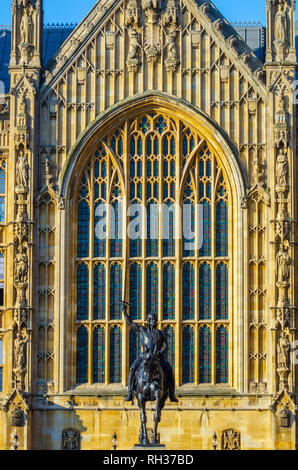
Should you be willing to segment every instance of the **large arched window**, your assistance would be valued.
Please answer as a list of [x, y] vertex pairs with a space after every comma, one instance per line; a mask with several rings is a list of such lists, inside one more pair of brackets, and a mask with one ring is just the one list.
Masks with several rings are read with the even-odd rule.
[[[169, 344], [168, 359], [175, 371], [177, 385], [191, 384], [227, 384], [229, 380], [228, 348], [231, 313], [229, 302], [230, 257], [229, 248], [229, 198], [225, 172], [211, 145], [194, 129], [178, 119], [153, 112], [127, 121], [120, 127], [102, 139], [83, 167], [76, 192], [77, 203], [74, 212], [76, 219], [76, 244], [74, 248], [76, 263], [74, 272], [76, 307], [75, 325], [76, 331], [76, 383], [122, 383], [127, 381], [129, 367], [140, 352], [140, 343], [137, 334], [124, 327], [121, 306], [123, 295], [130, 304], [130, 314], [134, 321], [144, 324], [148, 312], [155, 311], [159, 316], [159, 327], [166, 330]], [[124, 213], [124, 208], [132, 206], [136, 209]], [[128, 230], [133, 236], [125, 239]]]

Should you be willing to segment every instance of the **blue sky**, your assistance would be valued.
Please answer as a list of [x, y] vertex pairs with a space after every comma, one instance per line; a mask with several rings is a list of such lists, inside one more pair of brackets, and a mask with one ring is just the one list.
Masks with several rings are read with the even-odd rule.
[[[96, 2], [96, 0], [44, 0], [45, 21], [46, 23], [59, 22], [80, 22], [90, 9]], [[213, 0], [216, 6], [229, 21], [260, 21], [265, 25], [265, 0], [244, 0], [240, 1], [232, 0]], [[11, 0], [1, 0], [1, 9], [0, 24], [11, 24]]]

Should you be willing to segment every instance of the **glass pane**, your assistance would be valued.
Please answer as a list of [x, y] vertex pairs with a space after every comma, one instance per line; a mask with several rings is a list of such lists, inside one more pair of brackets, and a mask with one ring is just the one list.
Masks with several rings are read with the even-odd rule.
[[106, 285], [105, 272], [105, 268], [103, 264], [97, 264], [94, 269], [94, 305], [93, 303], [94, 309], [93, 314], [95, 320], [101, 320], [105, 319], [105, 291]]
[[[159, 219], [158, 212], [158, 207], [156, 203], [150, 203], [147, 207], [147, 257], [158, 257], [158, 236], [159, 224], [158, 217]], [[150, 187], [151, 189], [151, 184]]]
[[216, 256], [228, 256], [228, 209], [226, 203], [222, 200], [216, 205]]
[[111, 330], [110, 335], [110, 383], [121, 383], [122, 379], [122, 340], [120, 327], [116, 326]]
[[186, 263], [183, 267], [183, 277], [182, 281], [183, 299], [183, 320], [189, 320], [194, 319], [195, 313], [195, 273], [193, 265], [190, 263]]
[[111, 269], [110, 292], [110, 318], [113, 320], [121, 319], [121, 311], [122, 289], [122, 268], [118, 262], [112, 265]]
[[183, 331], [183, 342], [182, 346], [183, 352], [182, 364], [183, 362], [182, 374], [182, 378], [183, 384], [190, 383], [194, 383], [194, 360], [195, 360], [194, 356], [195, 352], [194, 343], [194, 333], [193, 329], [188, 325]]
[[[112, 235], [110, 243], [111, 243], [111, 257], [121, 257], [122, 255], [122, 207], [121, 203], [117, 201], [117, 202], [113, 203], [112, 206], [114, 210], [114, 226], [112, 231], [111, 232]], [[111, 219], [111, 223], [113, 223], [113, 219]]]
[[200, 320], [204, 320], [211, 319], [211, 269], [208, 263], [204, 263], [200, 266], [199, 273], [199, 316]]
[[106, 257], [106, 229], [107, 231], [106, 222], [106, 204], [101, 203], [96, 206], [94, 214], [94, 257]]
[[93, 335], [93, 383], [105, 383], [105, 332], [103, 328], [99, 326], [94, 330]]
[[130, 314], [131, 318], [136, 319], [141, 319], [142, 305], [142, 269], [140, 265], [135, 263], [130, 266]]
[[89, 228], [90, 214], [89, 207], [86, 201], [82, 201], [78, 207], [78, 229], [77, 252], [77, 257], [89, 257]]
[[216, 269], [216, 319], [221, 320], [228, 319], [228, 268], [224, 263], [220, 263]]
[[154, 311], [157, 312], [158, 310], [158, 268], [156, 264], [152, 263], [147, 266], [146, 275], [147, 278], [146, 283], [146, 310], [147, 314]]
[[87, 264], [79, 264], [77, 271], [77, 320], [84, 320], [88, 319], [89, 313], [89, 272]]
[[221, 326], [216, 332], [216, 383], [228, 383], [228, 333], [225, 327]]
[[79, 384], [88, 383], [88, 331], [83, 325], [77, 332], [77, 340], [76, 363], [76, 383]]
[[209, 203], [205, 200], [200, 208], [203, 206], [203, 244], [200, 250], [200, 256], [202, 257], [207, 256], [211, 256], [211, 207]]
[[206, 326], [200, 329], [199, 336], [199, 383], [211, 383], [211, 333], [210, 329]]
[[163, 271], [163, 319], [166, 320], [174, 319], [175, 315], [175, 272], [174, 267], [170, 262], [164, 266]]

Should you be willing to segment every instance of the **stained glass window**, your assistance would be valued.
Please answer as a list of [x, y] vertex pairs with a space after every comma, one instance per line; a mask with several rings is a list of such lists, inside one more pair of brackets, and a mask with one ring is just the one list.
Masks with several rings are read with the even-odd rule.
[[110, 317], [113, 321], [121, 318], [121, 311], [122, 289], [122, 266], [118, 263], [114, 263], [111, 268], [111, 272], [110, 274], [111, 278], [110, 283]]
[[136, 319], [140, 319], [142, 310], [142, 270], [141, 265], [137, 263], [133, 263], [130, 267], [130, 314], [131, 318]]
[[227, 256], [228, 252], [228, 212], [227, 205], [222, 199], [217, 203], [216, 210], [216, 256], [222, 257]]
[[208, 263], [204, 263], [200, 265], [199, 272], [199, 316], [200, 320], [204, 320], [211, 319], [211, 268]]
[[193, 265], [190, 263], [185, 263], [183, 267], [183, 284], [182, 288], [183, 292], [183, 320], [189, 320], [194, 319], [195, 313], [195, 273]]
[[88, 331], [85, 326], [81, 326], [77, 332], [77, 338], [76, 361], [76, 380], [77, 384], [82, 384], [88, 382]]
[[105, 267], [102, 263], [98, 263], [100, 264], [95, 265], [94, 272], [94, 309], [93, 316], [95, 320], [101, 320], [105, 319], [105, 302], [106, 290], [105, 292], [106, 284]]
[[147, 257], [158, 257], [158, 238], [159, 234], [158, 231], [159, 227], [158, 220], [158, 206], [156, 202], [150, 202], [147, 207]]
[[83, 263], [78, 265], [77, 272], [77, 320], [84, 320], [88, 319], [89, 313], [89, 272], [87, 264]]
[[204, 200], [201, 205], [201, 210], [203, 210], [203, 231], [202, 235], [203, 235], [202, 239], [203, 243], [200, 250], [200, 256], [204, 257], [209, 256], [211, 256], [211, 207], [209, 202], [205, 200]]
[[134, 330], [130, 330], [129, 337], [129, 360], [130, 366], [132, 365], [136, 358], [140, 356], [141, 351], [141, 347], [140, 334]]
[[216, 334], [216, 383], [228, 383], [228, 332], [225, 326], [222, 325], [217, 329]]
[[89, 228], [90, 212], [88, 203], [85, 201], [79, 202], [78, 211], [78, 228], [77, 251], [77, 255], [82, 258], [89, 256]]
[[112, 203], [112, 207], [114, 212], [114, 229], [111, 235], [111, 241], [110, 239], [111, 247], [111, 257], [121, 257], [122, 255], [122, 206], [121, 202], [117, 201], [116, 201]]
[[146, 274], [146, 310], [147, 314], [153, 311], [158, 312], [158, 267], [156, 263], [151, 263], [147, 265]]
[[105, 331], [101, 326], [97, 326], [93, 331], [93, 383], [105, 383]]
[[217, 265], [216, 270], [216, 320], [224, 320], [228, 319], [228, 270], [226, 265], [222, 262]]
[[110, 383], [122, 383], [122, 337], [120, 327], [116, 326], [111, 329], [110, 336]]
[[165, 263], [163, 270], [163, 319], [168, 320], [173, 319], [175, 315], [175, 272], [174, 267], [172, 263]]
[[163, 207], [163, 218], [162, 216], [163, 224], [163, 257], [170, 257], [175, 256], [175, 238], [174, 240], [175, 234], [175, 207], [171, 201], [167, 201]]
[[[183, 123], [180, 118], [150, 111], [139, 116], [133, 116], [101, 136], [97, 149], [86, 160], [78, 186], [72, 194], [78, 194], [75, 212], [77, 216], [75, 251], [75, 268], [73, 276], [77, 281], [75, 297], [77, 302], [77, 316], [73, 319], [78, 332], [82, 325], [90, 335], [91, 350], [80, 359], [81, 371], [85, 360], [85, 372], [80, 374], [80, 379], [101, 383], [127, 383], [128, 365], [122, 363], [121, 343], [129, 344], [129, 364], [133, 362], [139, 350], [139, 337], [127, 328], [122, 329], [123, 321], [121, 302], [125, 286], [126, 301], [130, 303], [129, 313], [133, 319], [143, 323], [143, 315], [155, 310], [158, 315], [160, 328], [167, 330], [169, 347], [168, 358], [173, 367], [177, 360], [182, 366], [182, 383], [214, 384], [212, 382], [224, 383], [228, 380], [227, 357], [223, 346], [227, 339], [231, 310], [228, 304], [228, 284], [230, 259], [228, 251], [228, 219], [232, 219], [226, 182], [222, 165], [215, 155], [213, 147], [198, 130]], [[138, 240], [126, 239], [128, 225], [139, 215], [141, 225]], [[45, 260], [48, 255], [44, 229], [40, 234], [40, 256]], [[122, 204], [127, 209], [136, 202], [142, 211], [146, 208], [146, 214], [123, 213]], [[0, 198], [5, 196], [5, 168], [0, 164]], [[96, 236], [97, 228], [108, 234], [109, 238]], [[174, 239], [181, 227], [181, 240]], [[92, 364], [92, 371], [88, 371], [88, 364]], [[202, 206], [196, 213], [197, 204]], [[1, 284], [1, 262], [0, 258], [0, 280]]]
[[211, 336], [211, 332], [209, 327], [205, 325], [200, 329], [199, 334], [199, 383], [211, 383], [212, 359], [212, 351]]
[[130, 256], [131, 258], [140, 257], [142, 256], [142, 210], [139, 210], [141, 211], [135, 213], [131, 218], [130, 222], [133, 224], [131, 229], [131, 233], [133, 238], [130, 238]]
[[95, 206], [94, 219], [94, 225], [95, 229], [94, 238], [94, 257], [106, 257], [106, 230], [107, 230], [105, 222], [107, 217], [106, 210], [106, 203], [101, 202]]
[[175, 331], [173, 327], [169, 325], [170, 326], [165, 327], [165, 332], [166, 330], [168, 344], [167, 359], [171, 366], [172, 366], [173, 370], [175, 369]]
[[194, 364], [195, 356], [194, 335], [194, 331], [191, 326], [187, 326], [183, 329], [182, 354], [182, 378], [183, 384], [190, 383], [194, 383]]
[[192, 235], [195, 234], [195, 210], [193, 202], [190, 200], [185, 200], [183, 208], [183, 235], [184, 233], [183, 242], [183, 257], [193, 257], [195, 253], [193, 248], [195, 243], [195, 236]]

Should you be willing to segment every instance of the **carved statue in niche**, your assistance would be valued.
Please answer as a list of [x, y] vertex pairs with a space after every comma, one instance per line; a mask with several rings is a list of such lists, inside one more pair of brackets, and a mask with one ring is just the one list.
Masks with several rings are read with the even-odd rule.
[[176, 29], [169, 31], [167, 37], [166, 45], [168, 48], [168, 59], [176, 62], [177, 60], [176, 41]]
[[14, 265], [15, 263], [15, 285], [18, 286], [22, 286], [26, 284], [27, 283], [28, 273], [28, 260], [25, 247], [21, 245], [18, 248], [18, 252], [15, 258]]
[[281, 114], [281, 113], [285, 114], [286, 112], [286, 107], [285, 98], [283, 92], [283, 90], [281, 89], [278, 94], [277, 97], [277, 112]]
[[29, 179], [29, 167], [26, 155], [25, 155], [24, 151], [20, 151], [17, 162], [16, 167], [16, 185], [19, 187], [27, 188], [28, 187]]
[[22, 17], [20, 25], [20, 40], [21, 44], [32, 44], [33, 42], [33, 28], [32, 11], [32, 7], [29, 3], [29, 7], [24, 8]]
[[133, 63], [138, 63], [138, 48], [142, 48], [138, 41], [138, 32], [131, 28], [128, 30], [129, 40], [130, 38], [128, 57], [128, 62], [130, 63], [135, 62]]
[[20, 372], [24, 372], [26, 369], [26, 364], [27, 346], [28, 338], [22, 335], [22, 333], [18, 332], [17, 331], [16, 337], [14, 343], [14, 348], [15, 364], [14, 371], [15, 373]]
[[288, 251], [289, 247], [287, 243], [284, 243], [280, 248], [277, 254], [277, 263], [278, 271], [277, 282], [281, 284], [286, 283], [289, 281], [290, 273], [291, 259], [288, 253]]
[[177, 25], [178, 18], [177, 17], [177, 8], [175, 0], [168, 0], [167, 8], [162, 18], [162, 22], [163, 26], [167, 26], [168, 28], [166, 35], [166, 41], [165, 45], [167, 48], [167, 58], [165, 62], [166, 68], [167, 66], [168, 71], [175, 71], [176, 67], [179, 62], [177, 58], [176, 38], [178, 30]]
[[283, 4], [279, 4], [277, 14], [276, 12], [275, 21], [275, 39], [278, 43], [279, 46], [285, 45], [288, 39], [288, 34], [287, 15], [285, 10], [285, 6]]
[[140, 63], [138, 55], [138, 49], [142, 47], [139, 42], [139, 21], [140, 21], [138, 4], [136, 0], [130, 0], [127, 7], [126, 15], [126, 19], [125, 23], [128, 29], [129, 43], [129, 47], [127, 59], [127, 64], [128, 68], [132, 71], [136, 71]]
[[276, 167], [276, 181], [277, 185], [283, 186], [287, 186], [288, 182], [288, 176], [289, 168], [288, 161], [286, 153], [280, 151], [279, 155], [277, 156]]
[[80, 432], [74, 429], [67, 429], [62, 432], [62, 450], [80, 450], [80, 443], [81, 439]]
[[277, 361], [278, 369], [283, 370], [288, 370], [289, 368], [289, 363], [290, 343], [289, 338], [287, 334], [283, 331], [282, 330], [279, 340], [277, 344]]
[[262, 164], [257, 159], [252, 162], [252, 187], [261, 186], [263, 186], [264, 182], [264, 169]]
[[126, 25], [128, 26], [132, 26], [137, 27], [139, 24], [139, 9], [136, 0], [130, 0], [127, 6], [126, 15]]

